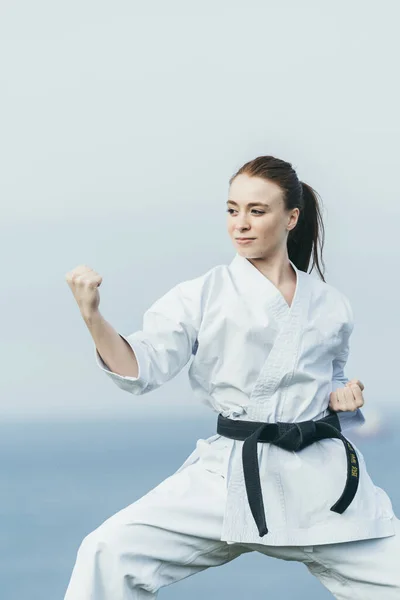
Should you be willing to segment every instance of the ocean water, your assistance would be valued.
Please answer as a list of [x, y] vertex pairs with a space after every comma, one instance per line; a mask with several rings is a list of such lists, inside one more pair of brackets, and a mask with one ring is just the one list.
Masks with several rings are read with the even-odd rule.
[[[193, 449], [198, 438], [205, 438], [215, 433], [211, 421], [182, 421], [170, 423], [161, 418], [150, 423], [145, 421], [29, 422], [0, 423], [0, 467], [1, 479], [0, 502], [0, 600], [63, 600], [79, 545], [84, 536], [117, 511], [135, 501], [177, 469]], [[299, 563], [287, 562], [251, 553], [221, 567], [210, 569], [161, 590], [158, 598], [165, 600], [228, 598], [234, 600], [254, 593], [263, 598], [306, 598], [312, 600], [332, 598], [331, 594]], [[370, 474], [376, 485], [385, 489], [391, 498], [396, 514], [400, 514], [400, 483], [397, 474], [397, 459], [400, 449], [400, 441], [393, 432], [378, 438], [358, 439], [354, 435], [349, 436], [364, 454]]]

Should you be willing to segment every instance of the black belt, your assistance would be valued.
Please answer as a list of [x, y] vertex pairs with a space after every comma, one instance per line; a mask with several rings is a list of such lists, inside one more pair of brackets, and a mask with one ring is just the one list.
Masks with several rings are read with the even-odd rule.
[[235, 420], [224, 417], [220, 414], [218, 418], [217, 433], [225, 437], [244, 441], [242, 452], [243, 469], [247, 495], [250, 508], [258, 529], [261, 538], [268, 533], [261, 488], [257, 450], [257, 442], [263, 442], [271, 443], [289, 451], [299, 451], [319, 440], [330, 438], [336, 438], [342, 441], [346, 450], [347, 464], [347, 479], [342, 495], [330, 510], [342, 514], [351, 503], [357, 491], [359, 480], [359, 464], [355, 449], [347, 439], [342, 435], [339, 417], [333, 412], [329, 415], [316, 421], [311, 420], [295, 423], [280, 422], [274, 423], [269, 423]]

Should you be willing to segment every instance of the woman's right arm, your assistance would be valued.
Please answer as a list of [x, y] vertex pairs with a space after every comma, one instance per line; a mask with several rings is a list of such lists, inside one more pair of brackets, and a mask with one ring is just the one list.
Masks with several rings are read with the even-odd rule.
[[96, 311], [88, 315], [82, 315], [92, 337], [99, 355], [103, 362], [113, 373], [134, 378], [138, 378], [139, 369], [135, 354], [132, 348], [127, 342], [104, 318], [99, 311]]

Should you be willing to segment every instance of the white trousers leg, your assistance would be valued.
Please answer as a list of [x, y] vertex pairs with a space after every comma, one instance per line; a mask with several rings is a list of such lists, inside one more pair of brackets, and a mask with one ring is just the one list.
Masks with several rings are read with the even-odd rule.
[[303, 561], [311, 573], [316, 576], [325, 587], [339, 600], [400, 600], [400, 520], [394, 516], [396, 535], [385, 538], [316, 546], [310, 548], [308, 552], [309, 559]]

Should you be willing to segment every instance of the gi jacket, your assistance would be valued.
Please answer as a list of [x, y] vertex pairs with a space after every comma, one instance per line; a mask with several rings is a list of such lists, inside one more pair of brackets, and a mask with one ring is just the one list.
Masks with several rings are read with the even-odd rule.
[[[138, 378], [124, 377], [111, 371], [95, 349], [96, 363], [120, 388], [138, 396], [150, 392], [177, 375], [193, 356], [189, 371], [189, 380], [195, 396], [216, 412], [230, 418], [268, 422], [294, 422], [320, 418], [328, 415], [329, 394], [347, 382], [344, 371], [349, 351], [349, 338], [353, 329], [353, 313], [347, 297], [332, 286], [292, 266], [297, 276], [295, 295], [290, 307], [277, 287], [244, 257], [237, 254], [229, 265], [218, 265], [198, 277], [178, 284], [153, 304], [144, 314], [142, 329], [124, 337], [134, 350], [139, 366]], [[247, 501], [241, 454], [243, 442], [215, 435], [207, 440], [199, 440], [196, 448], [178, 471], [195, 462], [203, 451], [223, 453], [227, 492], [221, 539], [230, 542], [245, 542], [272, 545], [314, 545], [394, 535], [392, 504], [386, 493], [372, 483], [361, 453], [354, 444], [360, 463], [359, 485], [355, 498], [342, 515], [329, 510], [343, 492], [347, 473], [346, 457], [342, 442], [336, 439], [321, 440], [298, 452], [287, 451], [271, 444], [258, 444], [258, 457], [262, 492], [269, 532], [261, 539]], [[347, 436], [347, 430], [364, 422], [362, 411], [338, 413], [343, 433]]]

